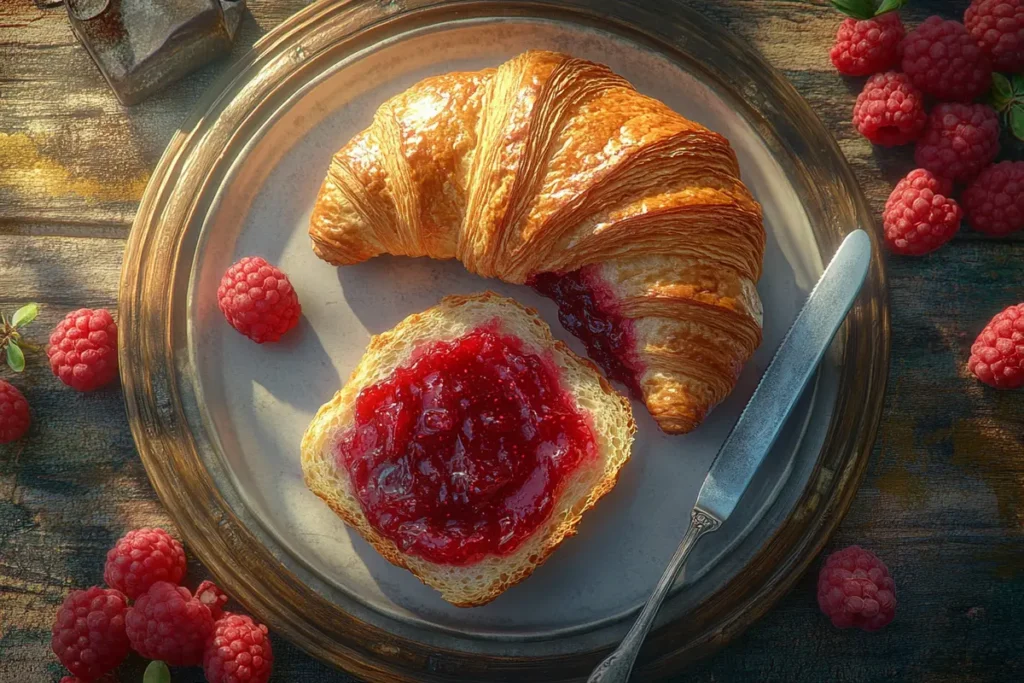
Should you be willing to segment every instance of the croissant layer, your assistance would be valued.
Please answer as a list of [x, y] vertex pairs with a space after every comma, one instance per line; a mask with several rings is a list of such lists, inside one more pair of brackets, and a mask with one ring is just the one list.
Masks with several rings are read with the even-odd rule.
[[760, 207], [741, 181], [736, 156], [725, 138], [677, 114], [662, 103], [640, 93], [605, 66], [554, 52], [530, 51], [491, 70], [451, 73], [426, 79], [380, 106], [371, 124], [334, 155], [311, 217], [310, 234], [316, 255], [336, 265], [355, 264], [381, 254], [459, 259], [469, 271], [513, 283], [532, 284], [558, 300], [558, 291], [573, 292], [573, 302], [558, 301], [562, 317], [614, 379], [622, 380], [645, 404], [661, 428], [670, 434], [691, 431], [733, 388], [741, 367], [761, 342], [761, 305], [755, 287], [761, 272], [765, 240]]

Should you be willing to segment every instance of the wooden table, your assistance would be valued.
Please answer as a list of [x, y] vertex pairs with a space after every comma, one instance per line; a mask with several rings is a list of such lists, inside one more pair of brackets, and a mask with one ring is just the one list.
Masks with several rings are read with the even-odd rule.
[[[813, 571], [766, 617], [735, 642], [693, 668], [686, 681], [1009, 681], [1024, 678], [1024, 392], [995, 392], [969, 377], [965, 365], [973, 337], [996, 311], [1024, 299], [1024, 241], [1022, 235], [996, 241], [965, 230], [947, 247], [924, 259], [888, 258], [892, 305], [893, 349], [886, 414], [867, 479], [831, 547], [860, 543], [886, 559], [898, 584], [899, 610], [895, 623], [877, 635], [835, 630], [817, 610]], [[120, 106], [74, 37], [62, 10], [39, 10], [26, 0], [5, 0], [0, 8], [0, 310], [10, 313], [23, 302], [38, 301], [43, 310], [28, 336], [41, 342], [64, 313], [79, 307], [115, 307], [123, 247], [149, 173], [179, 121], [225, 65], [214, 64], [133, 109]], [[21, 388], [32, 407], [34, 423], [28, 438], [0, 449], [0, 682], [58, 681], [63, 672], [49, 649], [49, 629], [56, 609], [69, 590], [100, 583], [105, 550], [127, 529], [147, 525], [173, 526], [153, 493], [133, 445], [118, 389], [80, 395], [58, 383], [40, 355], [33, 355], [24, 374], [0, 373]], [[877, 212], [895, 183], [912, 166], [909, 151], [875, 149], [850, 126], [850, 109], [862, 81], [838, 76], [827, 56], [840, 15], [820, 3], [785, 0], [701, 0], [700, 9], [753, 44], [792, 81], [834, 133]], [[234, 59], [265, 32], [306, 3], [299, 0], [251, 0]], [[277, 638], [275, 681], [350, 681]], [[958, 18], [967, 1], [912, 5], [903, 15], [911, 23], [932, 12]], [[121, 669], [123, 681], [140, 681], [143, 662], [133, 658]], [[176, 671], [174, 681], [202, 681], [200, 671]], [[188, 569], [193, 582], [206, 576], [202, 566]]]

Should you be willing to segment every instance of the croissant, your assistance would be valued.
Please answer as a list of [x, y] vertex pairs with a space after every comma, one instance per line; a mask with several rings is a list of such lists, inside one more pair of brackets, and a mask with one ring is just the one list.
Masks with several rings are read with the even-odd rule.
[[532, 287], [557, 300], [562, 324], [583, 340], [592, 359], [640, 398], [663, 431], [680, 434], [693, 430], [732, 389], [743, 365], [761, 342], [762, 309], [755, 285], [760, 275], [765, 241], [760, 208], [740, 179], [737, 159], [727, 140], [640, 93], [606, 66], [558, 53], [530, 50], [495, 68], [430, 77], [381, 105], [371, 124], [334, 155], [311, 216], [309, 232], [316, 255], [335, 265], [355, 264], [381, 254], [460, 260], [470, 272]]

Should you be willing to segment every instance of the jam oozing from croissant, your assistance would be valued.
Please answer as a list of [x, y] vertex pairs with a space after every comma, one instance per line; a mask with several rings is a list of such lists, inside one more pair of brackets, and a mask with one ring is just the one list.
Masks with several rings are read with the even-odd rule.
[[641, 398], [643, 394], [638, 381], [639, 365], [636, 357], [632, 320], [618, 314], [608, 302], [610, 294], [603, 292], [601, 283], [585, 268], [564, 274], [542, 273], [532, 277], [528, 284], [541, 294], [554, 300], [558, 306], [560, 323], [570, 332], [584, 343], [589, 357], [603, 368], [608, 377], [625, 385], [636, 398]]
[[356, 495], [371, 525], [406, 553], [440, 564], [461, 565], [473, 563], [488, 555], [506, 555], [516, 550], [551, 514], [555, 500], [569, 474], [598, 451], [592, 428], [559, 381], [559, 369], [553, 362], [528, 351], [517, 337], [499, 333], [495, 324], [476, 329], [455, 340], [429, 343], [415, 350], [410, 363], [395, 370], [392, 376], [361, 391], [356, 401], [354, 425], [339, 440], [339, 462], [351, 475]]

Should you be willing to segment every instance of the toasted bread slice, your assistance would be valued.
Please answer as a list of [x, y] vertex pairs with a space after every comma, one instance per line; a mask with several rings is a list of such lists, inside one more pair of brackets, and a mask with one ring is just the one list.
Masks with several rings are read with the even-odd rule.
[[[532, 310], [489, 291], [479, 295], [445, 297], [438, 306], [411, 316], [386, 333], [373, 337], [367, 350], [345, 386], [319, 410], [302, 439], [301, 462], [307, 486], [392, 563], [407, 569], [457, 607], [484, 605], [531, 574], [565, 538], [574, 535], [583, 513], [614, 486], [620, 469], [629, 457], [635, 426], [629, 402], [609, 385], [591, 362], [576, 355], [565, 344], [552, 338], [549, 328]], [[500, 556], [487, 556], [474, 564], [456, 566], [435, 563], [406, 553], [371, 526], [357, 498], [347, 469], [338, 465], [338, 439], [353, 424], [355, 402], [361, 390], [389, 378], [396, 369], [409, 363], [413, 349], [423, 343], [456, 339], [496, 321], [502, 334], [512, 334], [522, 341], [524, 350], [551, 358], [560, 370], [560, 383], [575, 402], [577, 409], [589, 419], [597, 449], [597, 457], [587, 458], [568, 474], [548, 518], [511, 553]]]

